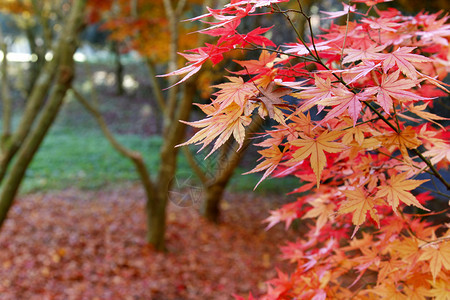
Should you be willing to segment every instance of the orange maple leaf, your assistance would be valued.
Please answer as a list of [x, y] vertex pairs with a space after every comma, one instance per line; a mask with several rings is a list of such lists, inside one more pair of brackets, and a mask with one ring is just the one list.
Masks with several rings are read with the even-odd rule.
[[377, 280], [377, 284], [381, 284], [383, 282], [387, 279], [396, 282], [399, 280], [399, 274], [404, 274], [404, 270], [401, 269], [404, 268], [405, 264], [401, 259], [395, 259], [391, 258], [391, 259], [383, 261], [382, 260], [379, 264], [380, 266], [378, 272]]
[[280, 97], [282, 97], [290, 93], [291, 90], [286, 88], [275, 88], [275, 85], [272, 81], [267, 88], [268, 89], [261, 87], [259, 90], [262, 95], [262, 96], [259, 97], [260, 101], [263, 102], [266, 109], [270, 118], [274, 119], [275, 117], [274, 105], [279, 105], [284, 103], [283, 99]]
[[267, 50], [263, 50], [260, 55], [258, 60], [245, 60], [247, 61], [233, 60], [233, 61], [239, 64], [246, 69], [238, 72], [235, 73], [237, 74], [243, 75], [254, 74], [258, 74], [265, 68], [270, 69], [273, 65], [274, 60], [278, 57], [276, 53], [271, 53]]
[[310, 163], [313, 170], [316, 175], [317, 183], [317, 187], [319, 187], [321, 174], [326, 164], [326, 158], [325, 151], [331, 153], [336, 153], [340, 152], [344, 150], [344, 146], [340, 143], [333, 141], [340, 137], [342, 133], [341, 131], [333, 131], [329, 132], [326, 130], [319, 136], [315, 139], [307, 136], [303, 136], [303, 138], [292, 141], [289, 143], [293, 146], [300, 147], [292, 155], [293, 159], [290, 160], [289, 163], [295, 163], [303, 160], [310, 156]]
[[440, 116], [426, 111], [428, 104], [429, 103], [425, 103], [423, 104], [414, 106], [413, 104], [409, 105], [408, 108], [409, 111], [426, 120], [435, 124], [443, 129], [444, 129], [443, 125], [435, 121], [438, 120], [449, 120], [449, 118], [443, 117]]
[[436, 300], [446, 300], [450, 299], [450, 290], [449, 286], [450, 286], [449, 282], [448, 277], [443, 277], [446, 279], [441, 279], [434, 282], [430, 282], [432, 286], [432, 288], [425, 292], [426, 295]]
[[322, 194], [315, 197], [309, 204], [314, 207], [306, 213], [301, 219], [312, 218], [316, 218], [315, 235], [318, 235], [321, 229], [332, 217], [336, 207], [334, 203], [329, 200], [331, 194]]
[[217, 138], [211, 151], [205, 158], [212, 154], [216, 150], [228, 140], [232, 134], [240, 148], [245, 140], [245, 126], [248, 126], [251, 122], [251, 117], [247, 116], [242, 116], [243, 109], [233, 102], [220, 113], [199, 121], [192, 122], [180, 121], [186, 124], [199, 128], [203, 128], [186, 142], [176, 146], [182, 146], [194, 143], [199, 144], [203, 144], [199, 151], [200, 151]]
[[[417, 239], [413, 238], [407, 238], [400, 240], [396, 240], [392, 243], [390, 247], [393, 253], [399, 257], [400, 257], [405, 261], [412, 265], [415, 260], [417, 259], [419, 247]], [[386, 226], [383, 226], [383, 229], [386, 229]], [[402, 225], [404, 224], [400, 224], [398, 225]]]
[[429, 267], [434, 280], [436, 280], [437, 275], [438, 275], [442, 268], [447, 269], [445, 270], [450, 270], [450, 242], [448, 241], [438, 244], [432, 244], [422, 247], [423, 252], [419, 259], [422, 260], [429, 261], [430, 264]]
[[400, 300], [408, 300], [407, 296], [401, 292], [401, 291], [395, 284], [389, 283], [384, 283], [384, 284], [376, 286], [372, 291], [374, 293], [378, 295], [383, 299]]
[[253, 169], [243, 174], [244, 175], [261, 171], [266, 170], [263, 176], [256, 185], [255, 188], [266, 178], [274, 171], [280, 162], [284, 154], [279, 148], [276, 144], [270, 147], [270, 148], [258, 151], [262, 155], [261, 159], [265, 159]]
[[408, 205], [413, 205], [427, 211], [430, 211], [421, 205], [419, 201], [408, 191], [412, 190], [416, 188], [428, 180], [406, 180], [407, 173], [401, 173], [391, 177], [387, 184], [380, 187], [378, 192], [377, 192], [376, 196], [382, 198], [386, 197], [387, 202], [391, 205], [395, 213], [397, 213], [396, 209], [401, 201]]
[[353, 125], [352, 121], [347, 118], [342, 119], [345, 123], [345, 125], [347, 125], [351, 126], [343, 130], [345, 133], [342, 139], [343, 144], [348, 145], [349, 145], [354, 141], [359, 145], [361, 146], [363, 144], [364, 140], [365, 139], [364, 134], [366, 128], [367, 127], [363, 125], [359, 126], [352, 126]]
[[410, 126], [408, 126], [404, 129], [399, 132], [385, 132], [383, 135], [375, 137], [380, 141], [381, 141], [384, 146], [388, 148], [392, 146], [398, 147], [401, 153], [405, 160], [410, 160], [407, 149], [414, 149], [418, 147], [423, 144], [418, 140], [416, 131]]
[[220, 107], [218, 111], [220, 111], [229, 105], [233, 102], [240, 106], [240, 107], [244, 107], [247, 100], [251, 97], [255, 95], [258, 91], [253, 83], [247, 83], [240, 77], [234, 77], [228, 76], [226, 77], [230, 82], [219, 84], [212, 87], [221, 89], [214, 94], [217, 96], [214, 102], [216, 103], [220, 103]]
[[[431, 276], [424, 274], [421, 272], [417, 272], [410, 275], [407, 280], [404, 284], [404, 292], [407, 296], [409, 300], [427, 300], [426, 296], [429, 296], [431, 287], [427, 279]], [[436, 300], [440, 298], [438, 298], [432, 298]]]
[[302, 92], [296, 93], [290, 95], [300, 99], [309, 99], [300, 106], [298, 110], [302, 112], [306, 111], [315, 105], [318, 101], [326, 99], [333, 96], [333, 88], [331, 84], [331, 78], [329, 77], [323, 79], [315, 74], [314, 73], [315, 81], [314, 86], [310, 87], [304, 87]]
[[356, 225], [353, 235], [356, 233], [359, 228], [359, 226], [365, 222], [367, 211], [371, 215], [372, 219], [376, 221], [379, 226], [379, 220], [378, 216], [374, 207], [375, 202], [373, 197], [367, 197], [364, 191], [359, 187], [354, 190], [347, 190], [343, 191], [347, 198], [342, 204], [338, 211], [338, 214], [353, 213], [352, 221], [354, 225]]

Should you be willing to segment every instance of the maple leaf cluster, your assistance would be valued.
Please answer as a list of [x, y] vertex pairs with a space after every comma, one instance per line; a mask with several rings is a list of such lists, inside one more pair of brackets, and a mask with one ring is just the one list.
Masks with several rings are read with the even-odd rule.
[[[297, 9], [282, 10], [283, 0], [233, 1], [221, 9], [209, 9], [209, 13], [194, 19], [199, 20], [208, 17], [215, 19], [203, 33], [218, 37], [216, 44], [209, 44], [182, 54], [189, 62], [186, 66], [167, 75], [186, 75], [180, 82], [195, 74], [208, 59], [216, 65], [227, 52], [247, 49], [261, 52], [258, 60], [236, 61], [243, 69], [227, 77], [228, 82], [216, 85], [217, 90], [209, 104], [200, 106], [207, 118], [189, 124], [200, 129], [186, 144], [212, 145], [212, 153], [232, 136], [241, 146], [245, 137], [245, 127], [250, 125], [254, 114], [275, 120], [277, 124], [262, 134], [260, 163], [248, 173], [265, 171], [261, 181], [271, 175], [278, 177], [294, 175], [304, 184], [293, 192], [307, 194], [273, 212], [267, 220], [269, 228], [280, 222], [285, 222], [287, 227], [296, 219], [302, 219], [310, 229], [303, 238], [282, 248], [283, 256], [297, 265], [296, 271], [289, 275], [279, 272], [279, 276], [268, 283], [268, 291], [264, 299], [349, 299], [357, 296], [359, 300], [393, 297], [400, 299], [424, 299], [428, 297], [448, 300], [450, 281], [450, 231], [448, 225], [434, 226], [422, 218], [427, 215], [447, 214], [448, 210], [427, 213], [427, 201], [437, 201], [426, 195], [411, 192], [428, 180], [415, 179], [420, 173], [429, 173], [435, 181], [439, 181], [449, 189], [449, 184], [438, 171], [448, 167], [450, 156], [447, 128], [443, 124], [448, 118], [429, 112], [439, 97], [449, 95], [448, 85], [442, 82], [449, 70], [449, 46], [450, 28], [448, 15], [421, 13], [415, 16], [404, 16], [396, 9], [380, 10], [375, 6], [382, 1], [353, 1], [340, 12], [325, 13], [327, 19], [347, 17], [346, 25], [333, 24], [321, 34], [305, 40], [299, 33], [297, 42], [276, 45], [264, 36], [268, 29], [258, 28], [248, 33], [239, 32], [240, 21], [244, 18], [269, 14], [284, 14], [289, 21], [289, 12], [307, 17], [299, 3]], [[319, 112], [319, 116], [311, 116], [313, 107]]]

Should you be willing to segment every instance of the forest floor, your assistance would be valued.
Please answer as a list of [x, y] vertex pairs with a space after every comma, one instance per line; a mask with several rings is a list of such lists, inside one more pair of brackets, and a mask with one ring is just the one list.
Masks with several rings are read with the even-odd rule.
[[223, 204], [223, 222], [218, 225], [210, 224], [201, 218], [196, 207], [179, 207], [171, 203], [168, 210], [167, 243], [167, 253], [156, 253], [145, 242], [146, 225], [144, 209], [144, 193], [138, 184], [130, 184], [93, 191], [83, 191], [72, 189], [54, 192], [36, 193], [22, 196], [16, 201], [0, 234], [0, 299], [165, 299], [233, 299], [232, 294], [246, 295], [250, 292], [257, 295], [263, 293], [267, 288], [265, 282], [276, 275], [276, 267], [285, 270], [288, 266], [280, 257], [279, 244], [289, 236], [293, 239], [297, 233], [292, 230], [286, 231], [279, 225], [266, 232], [262, 222], [268, 215], [268, 210], [279, 205], [275, 199], [249, 194], [226, 194]]

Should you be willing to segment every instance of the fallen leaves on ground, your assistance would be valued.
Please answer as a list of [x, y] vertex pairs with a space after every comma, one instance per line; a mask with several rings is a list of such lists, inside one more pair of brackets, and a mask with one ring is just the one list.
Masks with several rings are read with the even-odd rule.
[[168, 212], [167, 253], [155, 253], [145, 242], [145, 233], [144, 194], [137, 185], [123, 188], [107, 189], [103, 191], [82, 191], [72, 190], [23, 196], [16, 201], [0, 234], [0, 299], [193, 299], [232, 299], [231, 294], [263, 293], [265, 288], [264, 282], [274, 276], [275, 267], [283, 267], [278, 255], [278, 243], [285, 238], [286, 232], [281, 228], [275, 228], [265, 233], [262, 221], [267, 215], [271, 200], [244, 194], [231, 194], [226, 196], [224, 222], [220, 225], [214, 225], [202, 220], [194, 207], [183, 208], [170, 204]]

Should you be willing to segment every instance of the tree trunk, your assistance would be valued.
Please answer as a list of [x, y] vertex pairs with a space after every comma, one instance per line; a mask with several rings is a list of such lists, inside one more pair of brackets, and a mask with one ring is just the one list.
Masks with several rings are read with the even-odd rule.
[[83, 24], [83, 14], [86, 0], [73, 1], [72, 11], [59, 42], [61, 47], [57, 47], [61, 52], [61, 59], [58, 68], [57, 80], [48, 100], [39, 115], [36, 125], [25, 139], [23, 145], [19, 150], [16, 158], [13, 162], [9, 171], [1, 182], [0, 195], [0, 228], [4, 222], [30, 162], [34, 156], [45, 136], [56, 117], [67, 91], [70, 87], [74, 72], [74, 67], [73, 56], [78, 45], [77, 40], [77, 35]]
[[119, 46], [117, 42], [112, 42], [112, 50], [114, 54], [115, 64], [115, 68], [116, 88], [116, 93], [119, 95], [123, 95], [125, 91], [124, 89], [123, 82], [123, 64], [122, 64], [120, 55]]
[[146, 238], [147, 242], [153, 246], [155, 250], [160, 251], [166, 251], [165, 241], [166, 221], [166, 217], [167, 195], [162, 187], [157, 187], [159, 188], [155, 192], [151, 197], [147, 197], [146, 209], [147, 217], [147, 233]]
[[228, 182], [218, 182], [216, 181], [206, 187], [205, 192], [205, 196], [201, 211], [202, 216], [212, 223], [220, 223], [220, 204], [225, 190]]
[[23, 143], [30, 131], [45, 101], [46, 96], [51, 86], [60, 61], [59, 54], [61, 50], [60, 44], [56, 49], [54, 58], [51, 62], [47, 62], [40, 74], [31, 93], [28, 97], [25, 109], [20, 119], [17, 129], [3, 146], [3, 150], [0, 159], [0, 180], [1, 182], [12, 159]]
[[241, 148], [238, 150], [237, 144], [232, 148], [224, 149], [229, 153], [224, 153], [224, 157], [219, 160], [218, 164], [218, 168], [214, 176], [211, 180], [206, 182], [202, 180], [205, 191], [205, 197], [201, 211], [202, 215], [209, 221], [215, 223], [220, 223], [220, 204], [225, 190], [235, 170], [238, 166], [246, 149], [250, 143], [249, 135], [254, 134], [262, 125], [263, 119], [257, 116], [251, 125], [246, 130], [246, 138]]
[[5, 146], [10, 138], [11, 134], [12, 110], [12, 101], [9, 88], [8, 71], [8, 64], [7, 55], [8, 51], [6, 42], [2, 41], [3, 39], [3, 35], [0, 27], [0, 49], [3, 53], [3, 60], [1, 64], [0, 72], [1, 80], [1, 87], [2, 109], [2, 132], [0, 140], [0, 149], [2, 153], [5, 149]]
[[172, 120], [170, 130], [167, 130], [164, 136], [164, 142], [161, 149], [160, 156], [161, 165], [158, 174], [155, 194], [147, 198], [147, 204], [146, 208], [148, 221], [147, 222], [148, 226], [147, 241], [154, 246], [156, 250], [161, 251], [165, 250], [165, 246], [166, 210], [169, 193], [176, 169], [177, 165], [177, 156], [179, 149], [176, 145], [180, 143], [184, 137], [185, 129], [186, 125], [178, 120], [188, 120], [191, 110], [192, 101], [196, 91], [196, 76], [185, 83], [183, 97], [179, 104], [177, 113]]
[[32, 55], [36, 55], [36, 60], [29, 62], [30, 67], [28, 73], [29, 75], [27, 87], [27, 94], [29, 95], [33, 89], [36, 81], [42, 68], [45, 63], [45, 50], [43, 47], [39, 47], [36, 43], [35, 39], [35, 35], [33, 31], [36, 28], [32, 28], [29, 24], [25, 29], [27, 39], [29, 43], [30, 51]]

